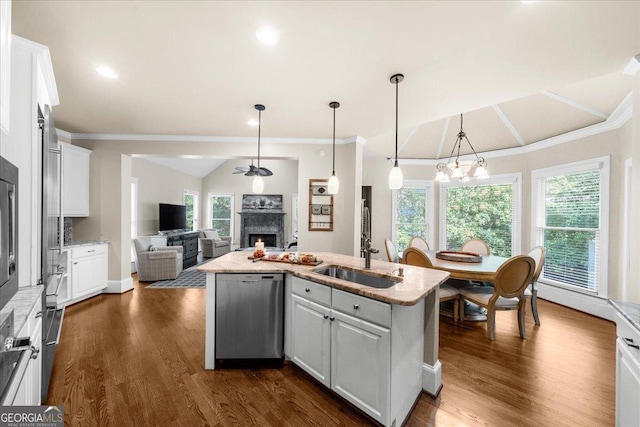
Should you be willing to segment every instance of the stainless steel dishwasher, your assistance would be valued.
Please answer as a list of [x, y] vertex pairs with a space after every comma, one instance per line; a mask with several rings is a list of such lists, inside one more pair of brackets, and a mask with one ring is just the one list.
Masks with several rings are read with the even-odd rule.
[[284, 279], [283, 274], [216, 274], [215, 359], [279, 359], [284, 357], [283, 345], [284, 313]]

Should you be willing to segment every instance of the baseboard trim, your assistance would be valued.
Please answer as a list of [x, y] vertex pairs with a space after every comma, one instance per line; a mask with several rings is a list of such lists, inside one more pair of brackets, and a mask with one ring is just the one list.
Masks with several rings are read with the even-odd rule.
[[600, 297], [588, 295], [553, 286], [538, 282], [537, 284], [538, 292], [538, 298], [544, 299], [567, 307], [593, 315], [607, 320], [614, 321], [615, 311], [608, 303], [607, 299]]
[[442, 387], [442, 381], [441, 377], [442, 371], [442, 366], [439, 360], [437, 360], [434, 366], [423, 363], [422, 372], [423, 370], [422, 383], [422, 387], [424, 392], [433, 397], [437, 397]]
[[131, 290], [133, 290], [133, 279], [130, 277], [120, 280], [109, 280], [106, 287], [102, 292], [105, 293], [122, 294]]

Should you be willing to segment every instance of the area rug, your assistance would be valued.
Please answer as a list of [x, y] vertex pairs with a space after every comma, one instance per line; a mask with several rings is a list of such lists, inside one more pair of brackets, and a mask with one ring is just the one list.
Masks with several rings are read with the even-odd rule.
[[185, 270], [183, 270], [175, 280], [171, 280], [157, 281], [146, 287], [155, 289], [162, 288], [189, 288], [206, 289], [206, 273], [197, 271], [197, 266], [193, 266]]

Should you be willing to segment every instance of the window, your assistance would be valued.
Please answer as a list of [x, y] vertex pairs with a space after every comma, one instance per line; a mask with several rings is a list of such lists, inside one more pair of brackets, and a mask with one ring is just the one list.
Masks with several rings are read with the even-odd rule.
[[433, 187], [433, 183], [426, 181], [414, 181], [406, 180], [402, 188], [392, 192], [392, 209], [393, 223], [392, 236], [391, 240], [395, 243], [400, 254], [407, 248], [412, 237], [417, 236], [424, 238], [431, 245], [433, 245], [433, 208], [434, 204]]
[[220, 236], [233, 236], [233, 231], [234, 225], [233, 221], [234, 215], [234, 198], [233, 194], [209, 194], [209, 209], [211, 220], [210, 227], [217, 230]]
[[186, 207], [186, 222], [187, 230], [197, 231], [199, 226], [198, 222], [199, 200], [199, 193], [195, 191], [184, 189], [184, 203]]
[[520, 232], [521, 214], [520, 209], [521, 179], [520, 174], [499, 176], [486, 180], [463, 183], [459, 182], [442, 183], [440, 195], [441, 234], [440, 245], [444, 245], [447, 250], [459, 250], [464, 242], [474, 238], [482, 239], [487, 243], [493, 255], [509, 257], [520, 252]]
[[532, 171], [532, 241], [547, 248], [546, 258], [540, 281], [569, 289], [606, 296], [606, 264], [608, 248], [608, 225], [609, 157], [602, 158], [558, 167]]

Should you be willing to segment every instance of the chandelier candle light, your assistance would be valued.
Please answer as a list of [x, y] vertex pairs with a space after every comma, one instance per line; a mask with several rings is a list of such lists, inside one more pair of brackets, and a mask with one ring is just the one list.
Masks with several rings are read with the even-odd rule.
[[391, 83], [395, 84], [396, 88], [396, 113], [395, 120], [396, 124], [395, 133], [395, 159], [394, 166], [391, 171], [389, 177], [389, 189], [396, 190], [402, 188], [403, 182], [403, 175], [401, 170], [398, 164], [398, 83], [402, 82], [404, 78], [404, 74], [394, 74], [390, 79]]
[[334, 195], [338, 193], [339, 189], [339, 181], [335, 174], [335, 117], [336, 109], [340, 107], [340, 103], [335, 101], [328, 104], [333, 110], [333, 160], [332, 175], [328, 182], [328, 193]]
[[261, 175], [260, 162], [260, 148], [261, 126], [261, 112], [267, 108], [261, 104], [257, 104], [253, 107], [259, 112], [258, 129], [258, 148], [257, 169], [258, 173], [254, 176], [252, 184], [252, 192], [258, 194], [262, 194], [264, 190], [264, 183], [263, 179]]
[[[461, 182], [468, 182], [473, 177], [479, 179], [486, 179], [490, 177], [486, 168], [487, 163], [483, 157], [479, 157], [463, 130], [463, 116], [461, 113], [460, 118], [460, 130], [453, 148], [447, 163], [437, 163], [437, 169], [438, 171], [435, 180], [441, 182], [449, 182], [451, 178], [457, 179]], [[463, 139], [465, 139], [476, 158], [472, 160], [459, 160], [461, 145]], [[452, 161], [454, 152], [456, 152], [456, 156], [454, 161]]]

